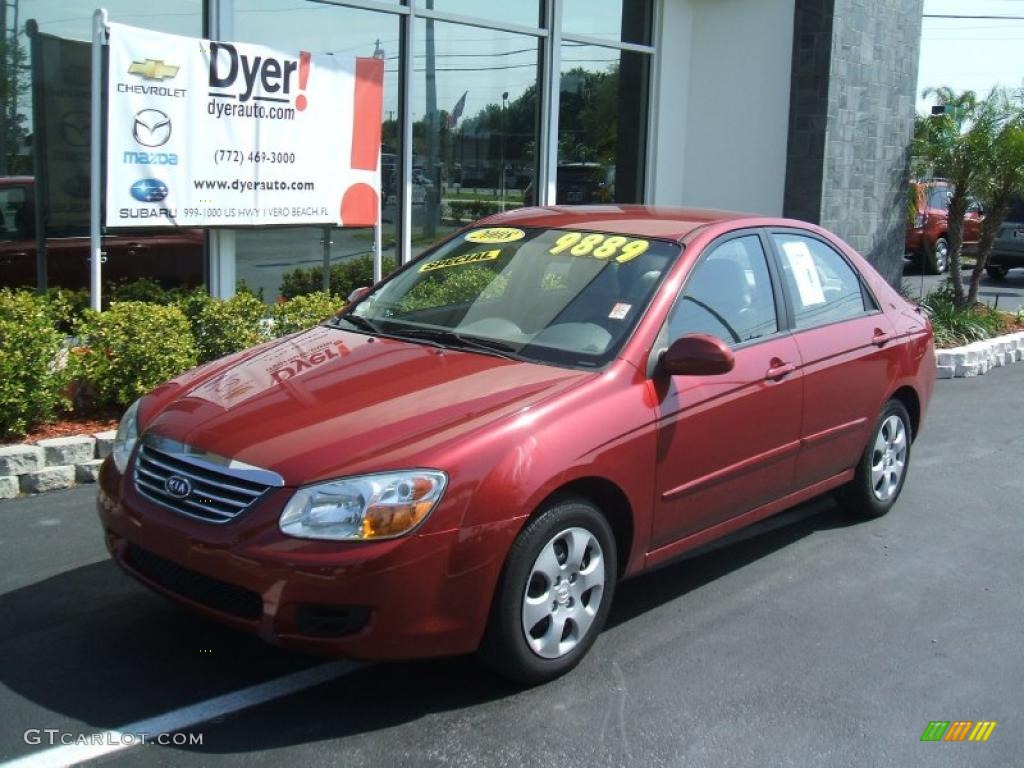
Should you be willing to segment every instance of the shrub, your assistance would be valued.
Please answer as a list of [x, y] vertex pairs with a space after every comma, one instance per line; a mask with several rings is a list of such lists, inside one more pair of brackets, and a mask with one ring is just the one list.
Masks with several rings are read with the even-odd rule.
[[179, 307], [133, 302], [115, 302], [102, 315], [89, 310], [76, 327], [76, 333], [86, 346], [79, 351], [75, 371], [83, 384], [91, 390], [97, 406], [114, 405], [123, 408], [158, 385], [195, 365], [197, 360], [196, 348], [188, 321]]
[[[190, 324], [193, 332], [200, 363], [210, 361], [257, 344], [264, 339], [262, 320], [265, 312], [264, 303], [250, 293], [239, 293], [227, 300], [209, 299], [201, 303], [201, 307]], [[190, 308], [199, 304], [199, 300], [192, 296]]]
[[454, 270], [440, 270], [429, 278], [416, 285], [400, 303], [399, 310], [404, 312], [463, 303], [479, 297], [486, 298], [500, 296], [503, 292], [507, 279], [494, 271], [485, 267], [474, 266], [461, 268]]
[[70, 335], [75, 324], [90, 306], [90, 293], [88, 289], [75, 290], [56, 287], [49, 289], [46, 295], [57, 329], [66, 335]]
[[345, 302], [341, 297], [320, 291], [300, 296], [274, 306], [272, 312], [274, 336], [281, 336], [311, 328], [335, 314], [343, 307]]
[[106, 286], [102, 296], [104, 306], [116, 302], [145, 302], [164, 305], [170, 304], [176, 299], [177, 291], [164, 289], [160, 284], [150, 278], [140, 278], [133, 281], [122, 281], [110, 283]]
[[69, 371], [62, 360], [64, 336], [54, 326], [56, 318], [48, 301], [29, 292], [0, 289], [0, 337], [3, 341], [3, 352], [0, 356], [0, 438], [20, 436], [39, 423], [54, 419], [68, 404], [63, 394], [69, 379]]
[[[330, 293], [346, 298], [357, 287], [373, 285], [373, 256], [366, 255], [347, 259], [339, 263], [332, 265], [330, 273]], [[322, 265], [309, 268], [298, 268], [284, 275], [280, 289], [281, 295], [288, 300], [297, 296], [322, 291]], [[386, 274], [395, 268], [395, 261], [386, 256], [382, 261], [383, 272]]]
[[936, 346], [941, 347], [957, 346], [993, 337], [1000, 334], [1003, 328], [1003, 317], [1000, 313], [983, 305], [976, 305], [972, 307], [957, 307], [951, 291], [947, 289], [942, 289], [927, 295], [921, 302], [932, 322]]

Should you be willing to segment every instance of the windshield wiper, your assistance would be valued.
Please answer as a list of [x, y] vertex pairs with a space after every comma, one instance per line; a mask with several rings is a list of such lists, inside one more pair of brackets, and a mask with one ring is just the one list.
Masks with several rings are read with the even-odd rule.
[[517, 347], [503, 341], [472, 336], [466, 336], [452, 330], [429, 328], [412, 328], [405, 327], [389, 332], [394, 336], [400, 338], [420, 339], [449, 345], [454, 347], [473, 350], [513, 360], [523, 360], [521, 356], [517, 354]]
[[373, 322], [361, 316], [349, 314], [339, 315], [332, 319], [331, 324], [336, 325], [340, 322], [345, 322], [358, 329], [366, 331], [375, 334], [379, 334], [381, 329]]

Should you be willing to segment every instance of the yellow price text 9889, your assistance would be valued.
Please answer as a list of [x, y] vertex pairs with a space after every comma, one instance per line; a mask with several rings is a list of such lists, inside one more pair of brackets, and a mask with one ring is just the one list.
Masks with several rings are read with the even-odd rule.
[[568, 251], [569, 255], [604, 260], [614, 259], [617, 263], [625, 263], [638, 257], [648, 250], [650, 241], [639, 239], [630, 239], [619, 235], [608, 236], [598, 233], [566, 232], [558, 238], [549, 250], [550, 255], [556, 255]]

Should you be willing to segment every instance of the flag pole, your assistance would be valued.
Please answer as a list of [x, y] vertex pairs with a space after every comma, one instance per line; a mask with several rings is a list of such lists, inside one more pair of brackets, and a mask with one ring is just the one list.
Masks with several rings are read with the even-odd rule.
[[106, 42], [107, 30], [107, 10], [100, 8], [93, 13], [93, 25], [91, 73], [91, 118], [90, 141], [90, 292], [91, 308], [101, 312], [102, 246], [100, 226], [102, 183], [101, 157], [103, 134], [102, 109], [103, 82], [102, 73], [102, 50]]

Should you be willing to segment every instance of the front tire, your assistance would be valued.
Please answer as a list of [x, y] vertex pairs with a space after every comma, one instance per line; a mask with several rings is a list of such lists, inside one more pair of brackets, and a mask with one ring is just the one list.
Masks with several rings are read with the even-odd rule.
[[550, 503], [522, 530], [512, 545], [496, 592], [488, 626], [480, 651], [481, 660], [495, 672], [519, 684], [534, 685], [559, 677], [574, 668], [589, 650], [605, 623], [614, 594], [617, 571], [615, 540], [608, 521], [592, 503], [579, 497], [566, 497]]
[[838, 492], [837, 499], [842, 507], [852, 514], [866, 518], [876, 518], [886, 514], [896, 501], [903, 487], [909, 467], [912, 435], [910, 418], [906, 408], [899, 400], [891, 399], [886, 404], [876, 421], [868, 443], [857, 466], [854, 478]]

